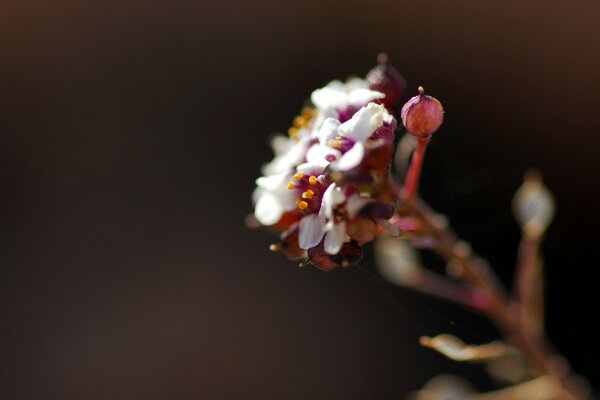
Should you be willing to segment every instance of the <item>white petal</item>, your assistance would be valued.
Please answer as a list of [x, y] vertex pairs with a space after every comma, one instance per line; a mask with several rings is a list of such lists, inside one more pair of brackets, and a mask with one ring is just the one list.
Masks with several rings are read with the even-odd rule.
[[268, 193], [263, 193], [257, 201], [254, 214], [257, 219], [261, 224], [266, 225], [272, 225], [278, 222], [285, 210], [282, 204], [276, 196], [272, 194], [267, 192]]
[[389, 114], [384, 106], [374, 103], [369, 103], [367, 106], [362, 108], [354, 114], [352, 118], [344, 123], [339, 128], [339, 132], [345, 136], [353, 139], [358, 142], [364, 142], [367, 138], [373, 134], [375, 130], [383, 124], [383, 122], [389, 118]]
[[[311, 139], [306, 138], [297, 142], [292, 139], [290, 139], [294, 144], [286, 151], [279, 154], [269, 163], [263, 166], [262, 170], [265, 175], [273, 175], [288, 171], [301, 162], [305, 156]], [[281, 140], [276, 137], [272, 143], [276, 154], [281, 151], [290, 144], [284, 144]]]
[[273, 137], [271, 141], [271, 146], [276, 156], [277, 155], [281, 155], [287, 153], [297, 143], [295, 140], [283, 135], [279, 134]]
[[275, 191], [280, 190], [287, 189], [286, 184], [292, 177], [289, 171], [283, 171], [273, 175], [271, 175], [260, 177], [256, 180], [256, 184], [260, 187], [269, 191]]
[[320, 110], [332, 108], [336, 108], [345, 107], [347, 103], [347, 95], [343, 92], [333, 89], [329, 87], [324, 87], [316, 90], [312, 93], [311, 98], [312, 103]]
[[377, 99], [385, 98], [385, 94], [380, 92], [367, 89], [356, 89], [349, 94], [348, 99], [349, 104], [356, 106], [363, 106]]
[[319, 144], [315, 144], [309, 149], [306, 155], [307, 163], [322, 164], [326, 166], [331, 162], [326, 158], [332, 154], [336, 160], [340, 158], [341, 154], [338, 150], [328, 146]]
[[303, 249], [309, 249], [318, 245], [322, 238], [324, 234], [324, 219], [319, 217], [316, 213], [303, 217], [299, 224], [299, 247]]
[[347, 83], [345, 83], [339, 80], [332, 80], [325, 86], [326, 88], [331, 89], [342, 92], [344, 92], [346, 91]]
[[331, 139], [335, 139], [338, 135], [338, 129], [341, 124], [337, 119], [333, 118], [327, 118], [323, 123], [319, 130], [318, 137], [319, 141], [321, 145], [327, 145]]
[[287, 171], [283, 171], [283, 172], [276, 174], [264, 176], [259, 177], [256, 181], [257, 186], [269, 191], [273, 191], [285, 186], [285, 184], [292, 175]]
[[343, 90], [344, 90], [348, 93], [350, 93], [356, 90], [363, 89], [368, 89], [369, 85], [367, 81], [364, 79], [358, 77], [354, 77], [349, 79], [348, 79], [344, 85], [343, 83]]
[[360, 210], [369, 203], [373, 201], [373, 199], [359, 195], [360, 194], [354, 194], [348, 198], [347, 202], [346, 207], [348, 214], [351, 218], [357, 215]]
[[332, 168], [335, 170], [346, 171], [356, 167], [362, 162], [364, 156], [365, 150], [364, 145], [358, 141], [357, 143], [339, 159], [336, 162], [332, 163]]
[[342, 191], [336, 184], [331, 184], [327, 189], [323, 195], [322, 202], [322, 207], [321, 209], [326, 217], [330, 219], [333, 218], [333, 209], [338, 205], [344, 202], [346, 198], [345, 194]]
[[315, 163], [307, 163], [309, 162], [301, 164], [296, 168], [296, 171], [301, 173], [305, 175], [316, 175], [314, 176], [320, 175], [327, 166], [329, 164]]
[[346, 232], [346, 225], [344, 221], [340, 223], [334, 224], [333, 228], [327, 232], [324, 243], [324, 248], [325, 252], [332, 255], [337, 254], [340, 250], [343, 244]]

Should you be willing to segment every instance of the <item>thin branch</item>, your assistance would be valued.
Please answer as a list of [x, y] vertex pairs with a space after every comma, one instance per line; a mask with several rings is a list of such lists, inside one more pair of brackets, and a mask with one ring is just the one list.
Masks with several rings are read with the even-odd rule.
[[538, 335], [543, 331], [544, 315], [544, 297], [543, 264], [539, 250], [541, 242], [541, 237], [537, 235], [529, 235], [524, 231], [519, 249], [519, 253], [515, 276], [514, 289], [513, 297], [516, 310], [521, 324], [525, 330], [529, 331], [531, 335]]
[[510, 306], [508, 294], [486, 262], [471, 252], [469, 247], [464, 245], [454, 234], [447, 224], [435, 223], [434, 215], [424, 203], [415, 201], [411, 204], [406, 204], [397, 211], [402, 216], [408, 215], [418, 218], [422, 223], [426, 232], [434, 238], [434, 245], [433, 250], [447, 262], [452, 262], [458, 275], [467, 282], [481, 289], [489, 295], [489, 308], [486, 314], [505, 335], [508, 340], [521, 350], [525, 357], [539, 370], [542, 375], [548, 375], [560, 383], [562, 390], [560, 398], [571, 400], [581, 400], [589, 398], [589, 389], [580, 379], [572, 375], [570, 368], [564, 358], [558, 355], [549, 345], [543, 333], [533, 336], [524, 330], [519, 322], [510, 311]]

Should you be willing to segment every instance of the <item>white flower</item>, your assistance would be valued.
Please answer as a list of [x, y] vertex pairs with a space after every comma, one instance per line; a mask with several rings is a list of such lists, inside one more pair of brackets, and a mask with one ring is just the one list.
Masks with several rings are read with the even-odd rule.
[[267, 164], [263, 165], [262, 170], [263, 174], [268, 176], [278, 174], [284, 171], [290, 171], [304, 160], [311, 141], [308, 137], [302, 137], [299, 141], [282, 135], [277, 135], [272, 139], [271, 144], [275, 155], [274, 159]]
[[354, 107], [359, 108], [377, 99], [385, 98], [385, 94], [377, 91], [370, 90], [366, 80], [358, 78], [353, 78], [344, 83], [338, 80], [335, 80], [329, 83], [324, 87], [313, 91], [311, 97], [311, 101], [315, 106], [323, 115], [324, 119], [331, 117], [338, 117], [337, 111], [346, 109], [349, 107]]
[[254, 215], [261, 224], [266, 225], [272, 225], [277, 223], [285, 212], [296, 209], [296, 203], [294, 193], [287, 188], [286, 183], [291, 180], [292, 176], [291, 172], [287, 171], [283, 171], [277, 174], [258, 178], [256, 182], [257, 187], [253, 194], [253, 198], [255, 205], [255, 210]]
[[324, 121], [317, 135], [319, 142], [311, 146], [307, 153], [306, 162], [298, 166], [297, 171], [304, 173], [321, 173], [329, 164], [333, 170], [346, 171], [355, 168], [362, 162], [365, 152], [365, 143], [377, 129], [385, 124], [391, 124], [393, 119], [384, 106], [374, 103], [370, 103], [356, 112], [351, 119], [343, 123], [334, 118], [329, 118]]
[[318, 245], [324, 237], [324, 251], [329, 254], [334, 255], [338, 253], [342, 247], [346, 239], [347, 220], [354, 218], [363, 207], [374, 200], [356, 193], [347, 196], [341, 187], [333, 183], [327, 189], [322, 197], [320, 210], [318, 214], [311, 214], [306, 216], [300, 221], [299, 228], [299, 246], [304, 249], [309, 249]]

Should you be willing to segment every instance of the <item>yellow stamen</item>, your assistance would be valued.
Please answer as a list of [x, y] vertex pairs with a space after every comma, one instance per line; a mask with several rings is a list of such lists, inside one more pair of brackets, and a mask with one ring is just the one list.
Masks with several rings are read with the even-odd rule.
[[302, 201], [298, 202], [298, 208], [302, 210], [304, 210], [308, 208], [308, 203], [305, 201]]
[[315, 185], [317, 182], [317, 178], [314, 176], [310, 176], [309, 178], [309, 182], [311, 185]]
[[281, 245], [277, 244], [271, 244], [269, 247], [270, 250], [274, 252], [281, 250]]
[[294, 127], [292, 127], [288, 129], [288, 134], [292, 139], [296, 139], [298, 135], [298, 128]]
[[308, 190], [302, 193], [302, 198], [307, 199], [312, 199], [314, 195], [314, 192], [312, 190], [308, 189]]
[[314, 109], [313, 109], [309, 107], [304, 107], [301, 112], [302, 117], [306, 118], [304, 119], [307, 120], [308, 120], [314, 116]]
[[307, 122], [305, 118], [301, 116], [296, 116], [293, 121], [293, 125], [298, 128], [305, 126]]
[[329, 146], [335, 148], [340, 148], [342, 147], [342, 143], [341, 140], [336, 139], [334, 140], [330, 140], [328, 143]]
[[292, 190], [295, 186], [295, 183], [292, 181], [290, 181], [287, 186], [288, 190]]
[[300, 181], [302, 179], [303, 175], [301, 172], [299, 172], [295, 174], [294, 177], [297, 181]]

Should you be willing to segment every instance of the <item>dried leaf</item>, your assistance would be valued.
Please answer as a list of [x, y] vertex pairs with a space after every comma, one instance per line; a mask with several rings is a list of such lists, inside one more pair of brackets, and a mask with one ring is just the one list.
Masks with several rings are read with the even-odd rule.
[[432, 338], [426, 336], [420, 337], [420, 344], [425, 347], [435, 350], [449, 358], [456, 361], [480, 362], [501, 356], [506, 350], [507, 346], [501, 342], [494, 342], [482, 345], [467, 345], [457, 337], [449, 334], [442, 334]]

